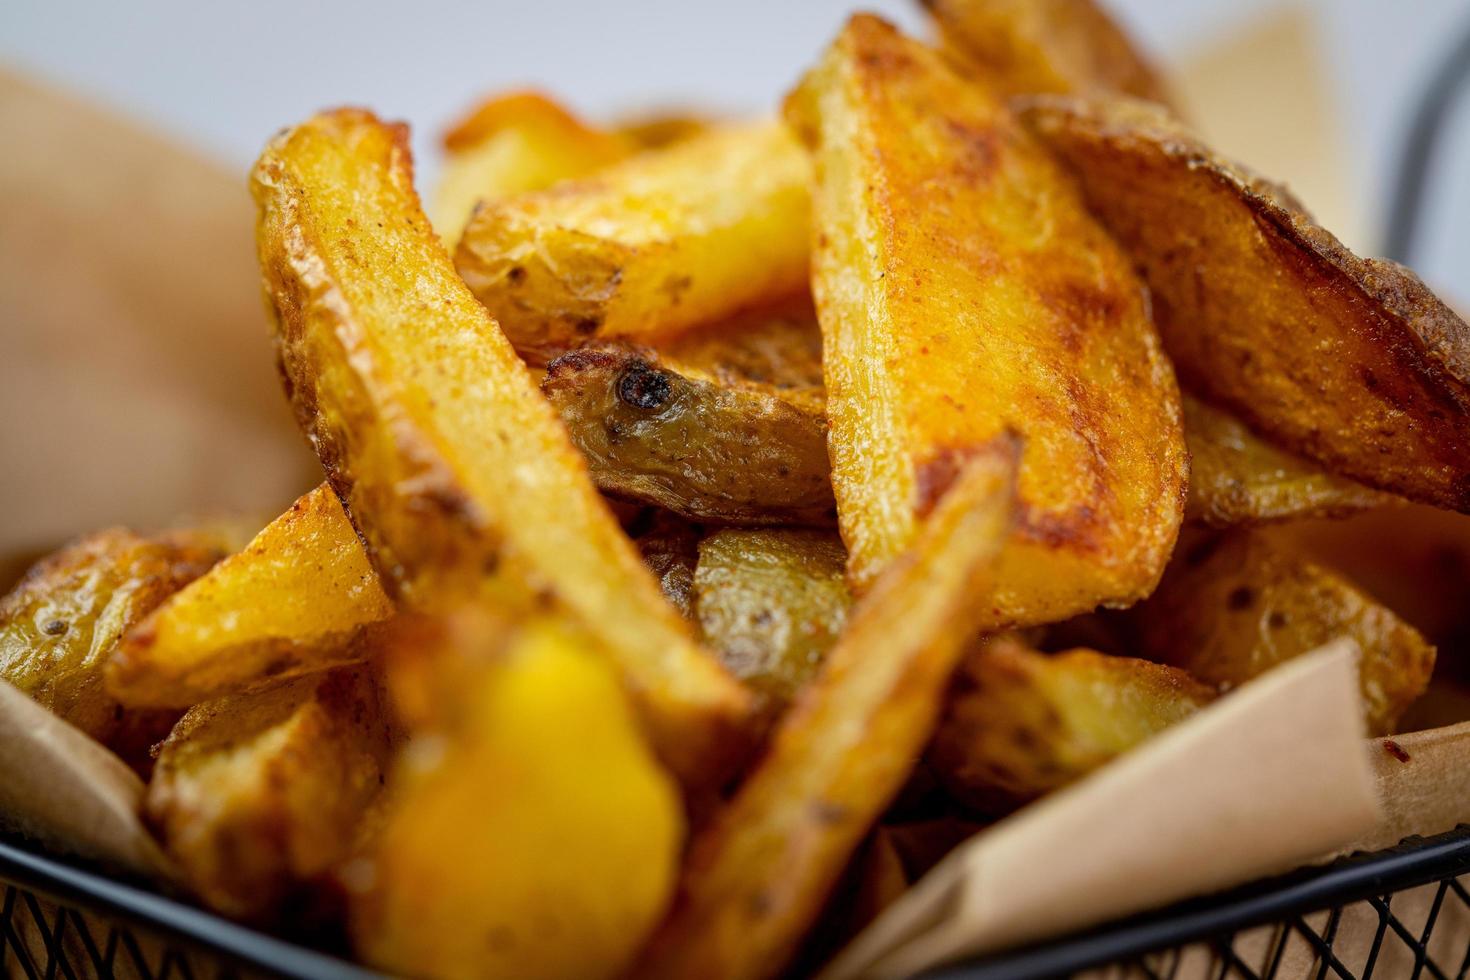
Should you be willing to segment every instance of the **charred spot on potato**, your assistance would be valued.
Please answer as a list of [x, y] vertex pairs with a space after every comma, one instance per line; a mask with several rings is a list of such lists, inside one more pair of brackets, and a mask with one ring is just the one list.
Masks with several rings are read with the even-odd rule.
[[59, 619], [53, 619], [46, 622], [42, 627], [42, 632], [49, 636], [60, 636], [66, 633], [69, 625], [64, 621]]
[[666, 405], [672, 394], [672, 386], [666, 374], [643, 361], [634, 360], [618, 379], [616, 389], [619, 400], [632, 407], [648, 410], [654, 410]]
[[1227, 598], [1227, 607], [1233, 611], [1243, 611], [1250, 608], [1255, 603], [1255, 594], [1249, 586], [1240, 586], [1230, 592]]

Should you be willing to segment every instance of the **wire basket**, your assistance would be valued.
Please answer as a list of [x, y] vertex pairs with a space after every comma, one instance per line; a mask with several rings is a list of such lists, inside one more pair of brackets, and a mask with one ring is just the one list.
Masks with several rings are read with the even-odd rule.
[[[1047, 943], [1034, 948], [960, 964], [929, 976], [951, 980], [1028, 980], [1079, 975], [1116, 978], [1291, 978], [1464, 978], [1470, 968], [1470, 825], [1431, 838], [1412, 838], [1390, 850], [1354, 856]], [[43, 980], [54, 978], [117, 977], [132, 980], [197, 980], [272, 976], [366, 980], [378, 975], [331, 956], [238, 926], [150, 891], [38, 855], [17, 844], [0, 842], [0, 970], [7, 976]]]

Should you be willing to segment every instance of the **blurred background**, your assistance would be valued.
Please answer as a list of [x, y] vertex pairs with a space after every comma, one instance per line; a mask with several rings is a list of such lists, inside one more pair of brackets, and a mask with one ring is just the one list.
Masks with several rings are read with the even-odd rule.
[[[595, 121], [669, 106], [746, 114], [770, 110], [855, 6], [848, 0], [641, 0], [637, 3], [423, 0], [413, 5], [321, 0], [270, 0], [225, 4], [174, 0], [8, 0], [0, 5], [0, 117], [9, 145], [0, 163], [0, 302], [10, 319], [0, 331], [0, 450], [10, 462], [0, 483], [0, 555], [46, 546], [84, 526], [115, 521], [155, 524], [201, 506], [275, 508], [315, 478], [278, 395], [254, 276], [245, 170], [271, 133], [323, 106], [354, 102], [413, 124], [421, 187], [433, 180], [438, 136], [479, 97], [506, 87], [540, 86]], [[1359, 251], [1380, 254], [1398, 160], [1416, 101], [1470, 24], [1470, 0], [1112, 0], [1107, 4], [1168, 70], [1195, 122], [1220, 149], [1291, 185], [1330, 229]], [[1470, 302], [1470, 108], [1469, 95], [1454, 104], [1428, 178], [1426, 219], [1416, 238], [1412, 264], [1437, 290], [1463, 307]], [[884, 0], [864, 4], [922, 35], [926, 20], [914, 0]]]

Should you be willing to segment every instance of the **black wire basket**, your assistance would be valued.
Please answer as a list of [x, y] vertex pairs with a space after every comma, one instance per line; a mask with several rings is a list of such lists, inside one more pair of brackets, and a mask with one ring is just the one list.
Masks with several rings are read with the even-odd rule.
[[[1346, 857], [1324, 867], [1311, 868], [1022, 950], [966, 962], [929, 975], [936, 980], [1034, 980], [1083, 974], [1123, 978], [1263, 978], [1464, 978], [1470, 968], [1470, 825], [1445, 834], [1407, 840], [1394, 849]], [[244, 928], [146, 889], [34, 853], [15, 842], [0, 842], [0, 970], [7, 976], [43, 980], [54, 978], [116, 977], [143, 980], [270, 977], [368, 979], [378, 975], [341, 959]]]

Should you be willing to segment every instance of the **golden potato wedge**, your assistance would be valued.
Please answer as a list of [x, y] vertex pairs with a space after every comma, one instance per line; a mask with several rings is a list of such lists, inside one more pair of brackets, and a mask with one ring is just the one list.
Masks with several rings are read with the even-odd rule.
[[650, 753], [611, 670], [593, 652], [587, 641], [546, 620], [511, 627], [482, 615], [453, 617], [403, 638], [418, 650], [395, 648], [387, 661], [396, 701], [414, 733], [389, 779], [387, 811], [360, 894], [353, 895], [352, 924], [357, 949], [367, 963], [393, 973], [428, 977], [601, 978], [618, 977], [663, 913], [674, 889], [683, 835], [682, 814], [676, 787]]
[[373, 645], [364, 628], [388, 618], [393, 609], [336, 495], [325, 483], [299, 499], [246, 546], [173, 595], [124, 636], [106, 669], [110, 693], [124, 704], [183, 707], [364, 658]]
[[405, 129], [384, 124], [365, 111], [345, 109], [322, 114], [274, 138], [255, 167], [252, 184], [259, 209], [257, 239], [266, 290], [277, 315], [277, 343], [284, 376], [299, 417], [386, 586], [411, 608], [427, 608], [488, 587], [503, 599], [536, 605], [549, 600], [594, 634], [635, 697], [660, 752], [682, 776], [707, 780], [721, 768], [711, 760], [738, 751], [738, 730], [749, 704], [745, 690], [692, 641], [688, 626], [660, 596], [656, 584], [589, 480], [585, 463], [507, 340], [456, 274], [445, 251], [429, 229], [414, 192]]
[[959, 63], [999, 94], [1060, 93], [1116, 92], [1168, 105], [1172, 101], [1161, 77], [1117, 23], [1111, 19], [1097, 0], [922, 0], [938, 25], [943, 47]]
[[695, 525], [666, 511], [652, 509], [629, 529], [645, 564], [655, 576], [664, 596], [684, 618], [692, 620], [694, 615], [694, 579], [701, 530]]
[[114, 750], [136, 768], [147, 770], [149, 747], [166, 735], [178, 712], [125, 709], [106, 687], [104, 673], [121, 637], [166, 598], [202, 574], [226, 553], [227, 541], [208, 532], [175, 532], [147, 538], [118, 527], [89, 535], [38, 562], [0, 603], [0, 677], [63, 719]]
[[643, 149], [656, 149], [665, 147], [704, 133], [717, 124], [715, 117], [695, 111], [683, 109], [661, 109], [632, 116], [619, 121], [612, 131]]
[[820, 411], [825, 405], [821, 333], [809, 292], [804, 292], [789, 299], [744, 311], [730, 318], [658, 340], [653, 345], [666, 365], [682, 373], [701, 374], [723, 385], [776, 392], [811, 409]]
[[1155, 317], [1184, 386], [1235, 415], [1269, 441], [1339, 474], [1386, 491], [1456, 510], [1470, 510], [1470, 327], [1406, 269], [1393, 263], [1360, 259], [1324, 230], [1282, 189], [1217, 155], [1159, 107], [1127, 100], [1038, 95], [1022, 102], [1021, 116], [1074, 171], [1097, 215], [1140, 266], [1153, 294]]
[[825, 422], [819, 408], [772, 390], [729, 386], [667, 368], [652, 350], [603, 346], [573, 350], [551, 362], [541, 388], [566, 425], [574, 444], [586, 455], [594, 484], [605, 493], [618, 498], [655, 504], [690, 518], [738, 524], [831, 524], [835, 520]]
[[1173, 545], [1181, 518], [1187, 467], [1175, 381], [1149, 317], [1146, 294], [1125, 257], [1091, 219], [1064, 174], [985, 90], [960, 79], [933, 53], [875, 17], [859, 15], [787, 103], [789, 116], [816, 148], [814, 291], [824, 340], [829, 442], [840, 528], [850, 553], [850, 575], [859, 590], [911, 541], [922, 515], [974, 448], [1009, 428], [1024, 436], [1017, 528], [988, 594], [975, 597], [1011, 625], [1051, 621], [1104, 604], [1126, 605], [1151, 591]]
[[948, 704], [928, 753], [930, 765], [954, 797], [981, 813], [1003, 814], [1082, 777], [1189, 716], [1215, 698], [1216, 691], [1180, 668], [1080, 649], [1054, 654], [1039, 653], [1012, 636], [1000, 635], [976, 646], [958, 668]]
[[1014, 513], [1015, 443], [1005, 438], [970, 459], [923, 526], [911, 550], [895, 560], [856, 608], [819, 674], [780, 725], [767, 752], [732, 800], [695, 839], [685, 865], [679, 899], [632, 975], [642, 977], [754, 978], [775, 976], [789, 960], [856, 847], [902, 785], [931, 732], [949, 674], [970, 636], [990, 625], [990, 606], [976, 601], [1008, 536]]
[[393, 738], [392, 727], [380, 701], [377, 673], [364, 665], [302, 678], [256, 693], [229, 696], [191, 708], [162, 745], [145, 800], [145, 816], [181, 872], [184, 883], [209, 907], [229, 917], [264, 923], [276, 922], [288, 903], [349, 853], [360, 819], [379, 792]]
[[541, 364], [565, 350], [596, 339], [653, 337], [722, 317], [748, 305], [794, 292], [806, 282], [808, 268], [809, 164], [801, 148], [779, 121], [725, 126], [660, 150], [647, 152], [592, 178], [488, 204], [470, 221], [454, 255], [459, 272], [524, 357]]
[[431, 209], [432, 225], [451, 248], [458, 240], [478, 203], [521, 192], [543, 189], [565, 179], [585, 176], [632, 155], [640, 145], [630, 137], [591, 128], [547, 95], [532, 91], [504, 93], [484, 100], [447, 132], [443, 142], [446, 155]]
[[1330, 473], [1266, 442], [1230, 414], [1213, 407], [1185, 393], [1182, 400], [1185, 435], [1191, 458], [1189, 493], [1184, 514], [1187, 520], [1219, 528], [1313, 517], [1340, 517], [1393, 502], [1397, 499]]
[[1391, 734], [1400, 713], [1426, 689], [1435, 661], [1435, 648], [1413, 627], [1335, 572], [1307, 560], [1251, 531], [1236, 531], [1217, 536], [1206, 536], [1182, 546], [1155, 595], [1129, 613], [1140, 652], [1152, 659], [1179, 667], [1201, 680], [1228, 689], [1338, 637], [1352, 638], [1360, 650], [1359, 671], [1368, 727], [1372, 735]]
[[704, 643], [719, 654], [727, 667], [763, 700], [767, 715], [779, 714], [816, 673], [824, 656], [839, 637], [852, 601], [845, 577], [846, 551], [833, 532], [803, 529], [724, 529], [700, 540], [693, 580], [696, 613]]

